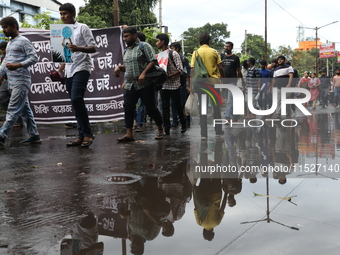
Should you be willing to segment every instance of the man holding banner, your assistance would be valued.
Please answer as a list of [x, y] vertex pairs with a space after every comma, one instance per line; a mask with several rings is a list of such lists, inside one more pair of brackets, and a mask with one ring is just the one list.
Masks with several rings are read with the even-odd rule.
[[72, 52], [72, 63], [62, 64], [58, 71], [61, 75], [65, 68], [66, 78], [66, 88], [69, 94], [76, 117], [78, 125], [78, 138], [75, 140], [67, 144], [67, 146], [78, 146], [87, 147], [91, 145], [94, 139], [89, 120], [87, 109], [84, 100], [84, 96], [90, 76], [92, 64], [89, 53], [96, 53], [95, 42], [91, 31], [87, 25], [76, 22], [75, 18], [76, 12], [74, 5], [70, 3], [65, 3], [59, 7], [61, 19], [65, 24], [74, 24], [74, 45], [73, 43], [67, 46]]

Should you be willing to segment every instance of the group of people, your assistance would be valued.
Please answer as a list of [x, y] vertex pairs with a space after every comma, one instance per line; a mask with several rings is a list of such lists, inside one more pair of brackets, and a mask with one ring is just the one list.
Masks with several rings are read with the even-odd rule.
[[[340, 99], [340, 69], [332, 80], [323, 73], [319, 79], [314, 73], [310, 79], [307, 71], [300, 80], [297, 71], [286, 60], [284, 56], [280, 56], [267, 65], [266, 59], [260, 62], [261, 69], [255, 68], [256, 60], [252, 57], [242, 63], [242, 69], [239, 57], [233, 53], [233, 43], [229, 41], [225, 43], [225, 51], [222, 55], [209, 46], [211, 39], [209, 33], [202, 33], [199, 37], [200, 48], [193, 53], [190, 66], [185, 57], [180, 54], [181, 46], [178, 42], [172, 43], [169, 50], [169, 36], [165, 34], [158, 34], [155, 46], [168, 57], [167, 66], [167, 78], [160, 92], [160, 107], [157, 107], [155, 86], [150, 85], [147, 76], [158, 65], [157, 56], [152, 46], [145, 41], [145, 36], [134, 27], [127, 27], [123, 28], [123, 39], [127, 46], [124, 52], [123, 64], [114, 69], [115, 76], [119, 77], [121, 72], [125, 72], [124, 87], [124, 106], [126, 134], [122, 137], [118, 138], [118, 142], [130, 142], [135, 140], [133, 130], [142, 131], [146, 113], [154, 120], [158, 128], [155, 139], [161, 139], [170, 134], [171, 127], [178, 125], [178, 117], [181, 124], [181, 133], [186, 132], [189, 122], [184, 113], [184, 105], [191, 86], [200, 99], [204, 90], [188, 79], [184, 78], [191, 72], [194, 78], [200, 68], [195, 68], [196, 61], [202, 61], [206, 71], [206, 76], [211, 84], [219, 83], [219, 79], [226, 78], [228, 83], [240, 87], [244, 91], [246, 100], [251, 97], [254, 108], [265, 110], [270, 108], [272, 104], [272, 88], [276, 87], [280, 95], [282, 87], [301, 87], [309, 89], [311, 93], [312, 108], [316, 110], [316, 102], [319, 97], [322, 107], [328, 106], [328, 95], [334, 86], [334, 106], [338, 107]], [[0, 76], [7, 80], [10, 99], [6, 107], [7, 112], [5, 124], [0, 128], [0, 145], [4, 146], [8, 134], [21, 116], [26, 125], [30, 137], [20, 143], [40, 143], [41, 139], [27, 97], [31, 81], [29, 67], [37, 62], [38, 57], [30, 41], [19, 34], [19, 24], [13, 17], [5, 17], [0, 21], [5, 35], [11, 38], [5, 50], [7, 54], [0, 67]], [[66, 46], [72, 51], [72, 63], [61, 64], [58, 73], [66, 76], [66, 88], [71, 100], [78, 126], [78, 137], [73, 141], [69, 142], [66, 146], [77, 146], [88, 147], [93, 143], [94, 138], [84, 100], [84, 96], [91, 71], [92, 65], [90, 55], [96, 51], [94, 38], [88, 26], [77, 22], [75, 7], [70, 2], [59, 7], [61, 19], [65, 24], [74, 24], [74, 42]], [[237, 121], [238, 117], [233, 110], [233, 94], [228, 89], [225, 93], [226, 104], [225, 119], [229, 121]], [[200, 113], [201, 136], [205, 140], [208, 134], [207, 123], [207, 114]], [[213, 112], [215, 119], [221, 119], [220, 105], [215, 103]], [[281, 111], [281, 99], [279, 95], [276, 110], [276, 117], [280, 117]], [[215, 125], [215, 131], [217, 136], [224, 134], [221, 125]], [[287, 108], [287, 116], [293, 114], [295, 110], [293, 105]], [[245, 117], [255, 117], [248, 109]], [[203, 103], [209, 104], [209, 100], [200, 102], [201, 110], [204, 108]], [[247, 96], [248, 88], [252, 88], [252, 96]], [[170, 120], [170, 110], [172, 106], [173, 124]], [[289, 97], [303, 97], [304, 95], [296, 94]], [[140, 106], [136, 115], [136, 103]], [[135, 118], [138, 123], [134, 125]]]
[[[7, 108], [6, 119], [3, 125], [0, 129], [0, 146], [4, 146], [9, 133], [20, 117], [25, 123], [29, 137], [21, 142], [22, 144], [41, 143], [41, 139], [35, 122], [33, 113], [29, 105], [28, 98], [31, 83], [31, 79], [29, 67], [37, 63], [38, 57], [31, 42], [19, 33], [19, 25], [16, 19], [12, 17], [6, 17], [0, 20], [0, 24], [6, 37], [11, 37], [6, 49], [6, 55], [0, 67], [0, 77], [6, 77], [8, 84], [8, 92], [10, 96]], [[73, 4], [69, 3], [65, 3], [59, 7], [61, 19], [65, 24], [74, 24], [74, 42], [67, 46], [72, 52], [72, 63], [62, 64], [58, 71], [62, 76], [65, 71], [66, 81], [66, 89], [69, 94], [78, 124], [78, 138], [66, 145], [69, 146], [77, 146], [88, 147], [93, 143], [94, 137], [90, 124], [88, 114], [84, 100], [84, 96], [91, 71], [92, 64], [91, 59], [89, 54], [96, 51], [94, 38], [90, 29], [87, 25], [76, 22], [76, 10]]]

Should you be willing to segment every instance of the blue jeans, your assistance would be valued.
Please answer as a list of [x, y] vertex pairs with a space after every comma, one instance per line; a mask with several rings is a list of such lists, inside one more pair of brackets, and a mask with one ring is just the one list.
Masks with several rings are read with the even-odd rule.
[[334, 103], [337, 107], [339, 105], [340, 97], [340, 87], [335, 87], [334, 90], [335, 94], [334, 92]]
[[321, 88], [320, 99], [322, 106], [328, 106], [328, 88]]
[[0, 129], [0, 138], [6, 139], [9, 133], [12, 128], [16, 123], [21, 114], [23, 120], [26, 124], [26, 128], [30, 136], [35, 136], [39, 135], [35, 121], [33, 113], [29, 105], [28, 99], [28, 95], [29, 89], [28, 87], [22, 84], [17, 84], [13, 85], [10, 85], [9, 88], [11, 95], [9, 104], [7, 110], [6, 117], [6, 121]]
[[[184, 111], [184, 107], [186, 102], [187, 96], [188, 95], [186, 86], [182, 86], [179, 88], [180, 94], [180, 101], [182, 108], [183, 112]], [[173, 102], [171, 99], [171, 106], [172, 112], [173, 124], [178, 124], [178, 120], [177, 115], [178, 117], [178, 112], [175, 106], [174, 107]]]
[[[227, 90], [225, 95], [227, 99], [226, 108], [225, 119], [229, 120], [233, 119], [237, 119], [238, 118], [233, 115], [233, 97], [231, 91]], [[231, 84], [229, 85], [235, 85], [236, 87], [236, 84], [229, 83]]]
[[89, 137], [93, 137], [89, 120], [87, 109], [85, 105], [84, 99], [84, 95], [87, 88], [87, 83], [90, 77], [90, 73], [86, 71], [79, 71], [72, 76], [74, 77], [66, 78], [66, 88], [69, 94], [75, 114], [76, 119], [78, 124], [78, 135], [81, 139], [86, 136]]
[[145, 122], [146, 112], [145, 107], [140, 97], [138, 100], [138, 106], [136, 114], [135, 119], [138, 125], [139, 126], [143, 126], [144, 122]]

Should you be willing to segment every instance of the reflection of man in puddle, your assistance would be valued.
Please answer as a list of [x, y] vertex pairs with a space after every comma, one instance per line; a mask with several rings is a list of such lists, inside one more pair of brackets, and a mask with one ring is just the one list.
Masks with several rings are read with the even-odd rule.
[[226, 195], [224, 195], [222, 203], [221, 202], [222, 194], [221, 183], [221, 179], [217, 178], [209, 179], [205, 178], [199, 180], [199, 184], [194, 186], [193, 192], [194, 200], [195, 207], [194, 212], [197, 224], [203, 227], [203, 236], [205, 240], [211, 241], [214, 237], [214, 227], [218, 226], [221, 222], [223, 218], [224, 214], [224, 210], [226, 205]]
[[171, 221], [164, 219], [170, 214], [170, 204], [166, 201], [164, 192], [158, 188], [158, 178], [154, 177], [150, 178], [145, 178], [136, 183], [133, 184], [134, 190], [138, 193], [134, 196], [129, 198], [130, 211], [124, 211], [120, 210], [120, 216], [123, 218], [129, 217], [129, 226], [128, 224], [129, 238], [131, 241], [131, 254], [144, 254], [144, 244], [146, 241], [150, 241], [156, 238], [162, 227], [162, 236], [172, 236], [174, 233], [174, 228]]
[[70, 232], [73, 239], [81, 240], [80, 245], [81, 250], [76, 254], [81, 255], [101, 255], [103, 252], [103, 242], [98, 243], [98, 230], [97, 221], [93, 214], [94, 213], [89, 212], [88, 215], [81, 220], [80, 223], [75, 225]]
[[286, 184], [287, 180], [286, 176], [292, 172], [294, 168], [293, 169], [294, 164], [298, 162], [299, 152], [296, 147], [295, 132], [295, 128], [291, 127], [282, 127], [278, 126], [276, 129], [275, 151], [273, 160], [279, 168], [278, 170], [273, 172], [273, 178], [278, 180], [279, 184]]

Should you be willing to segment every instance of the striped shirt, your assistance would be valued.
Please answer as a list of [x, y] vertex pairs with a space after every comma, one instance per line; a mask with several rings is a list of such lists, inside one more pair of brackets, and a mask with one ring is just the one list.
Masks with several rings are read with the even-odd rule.
[[138, 45], [141, 43], [137, 40], [133, 46], [134, 47], [127, 47], [125, 51], [123, 60], [125, 68], [125, 79], [124, 81], [125, 85], [124, 89], [131, 90], [133, 86], [136, 91], [143, 88], [146, 86], [139, 83], [138, 79], [140, 75], [145, 69], [151, 61], [157, 61], [156, 56], [154, 51], [150, 44], [143, 42], [142, 46]]
[[252, 88], [252, 92], [253, 94], [257, 94], [259, 89], [258, 84], [259, 84], [259, 80], [263, 77], [262, 76], [260, 72], [257, 68], [253, 67], [254, 68], [248, 68], [246, 79], [246, 88]]
[[[167, 67], [167, 70], [168, 78], [164, 84], [163, 85], [162, 89], [170, 90], [174, 90], [178, 89], [181, 85], [180, 80], [180, 74], [170, 77], [169, 76], [179, 70], [181, 73], [183, 69], [181, 58], [177, 52], [172, 50], [173, 61], [172, 61], [169, 56]], [[170, 51], [168, 50], [167, 50], [168, 52]]]
[[279, 66], [274, 70], [274, 74], [273, 77], [278, 79], [276, 79], [275, 87], [279, 88], [280, 89], [287, 86], [289, 81], [289, 75], [290, 73], [294, 74], [294, 70], [291, 66], [284, 64], [286, 65], [280, 66]]
[[[24, 36], [18, 35], [18, 36], [10, 40], [7, 46], [6, 51], [6, 56], [0, 67], [0, 77], [7, 73], [8, 83], [9, 86], [17, 84], [22, 84], [29, 87], [31, 83], [31, 79], [29, 67], [34, 64], [38, 61], [38, 57], [36, 52], [31, 42]], [[15, 63], [13, 64], [21, 63], [22, 67], [15, 70], [9, 70], [6, 66], [7, 63]]]

